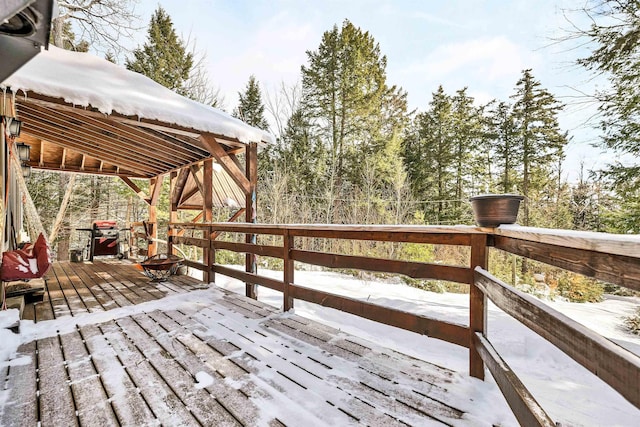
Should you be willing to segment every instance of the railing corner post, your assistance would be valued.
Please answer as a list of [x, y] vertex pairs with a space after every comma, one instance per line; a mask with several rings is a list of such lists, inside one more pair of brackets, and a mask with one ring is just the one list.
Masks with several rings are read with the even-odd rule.
[[488, 265], [487, 234], [473, 234], [471, 240], [471, 263], [470, 268], [472, 273], [471, 277], [470, 296], [469, 338], [469, 356], [470, 376], [483, 380], [485, 376], [484, 364], [474, 342], [474, 336], [477, 331], [486, 336], [487, 312], [486, 296], [479, 287], [475, 285], [474, 270], [477, 266], [486, 269]]

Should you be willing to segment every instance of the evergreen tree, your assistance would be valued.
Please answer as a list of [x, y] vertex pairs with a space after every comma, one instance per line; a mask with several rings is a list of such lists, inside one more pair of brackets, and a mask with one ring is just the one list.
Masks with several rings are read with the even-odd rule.
[[563, 156], [563, 149], [567, 142], [567, 135], [560, 130], [557, 117], [558, 113], [563, 107], [550, 92], [541, 87], [540, 82], [534, 79], [530, 69], [525, 69], [516, 86], [516, 93], [511, 97], [515, 100], [512, 113], [516, 124], [517, 133], [516, 137], [520, 156], [519, 162], [522, 168], [519, 187], [522, 194], [525, 198], [521, 223], [526, 226], [530, 225], [530, 212], [533, 193], [548, 185], [553, 184], [552, 173], [558, 158]]
[[312, 196], [319, 196], [325, 186], [325, 180], [324, 168], [326, 164], [326, 152], [323, 145], [318, 142], [303, 111], [299, 108], [289, 119], [281, 139], [282, 145], [280, 153], [282, 168], [286, 170], [291, 179], [290, 189], [293, 194]]
[[623, 222], [618, 229], [625, 230], [639, 230], [640, 221], [633, 224], [628, 219], [638, 217], [638, 207], [640, 203], [640, 164], [637, 160], [640, 153], [640, 76], [638, 69], [640, 54], [640, 3], [636, 0], [603, 0], [584, 10], [589, 15], [591, 26], [581, 34], [595, 45], [590, 55], [577, 62], [597, 74], [606, 76], [610, 83], [610, 87], [595, 94], [600, 103], [602, 140], [601, 144], [605, 149], [613, 150], [624, 157], [625, 161], [612, 164], [605, 168], [602, 178], [625, 200], [619, 207], [624, 211], [619, 215]]
[[380, 129], [380, 116], [385, 96], [389, 89], [386, 85], [386, 57], [381, 55], [379, 46], [368, 32], [363, 32], [346, 19], [340, 29], [335, 25], [331, 31], [324, 32], [318, 51], [307, 51], [309, 65], [302, 67], [303, 108], [327, 145], [330, 153], [329, 166], [331, 173], [331, 184], [336, 186], [338, 192], [348, 178], [357, 180], [361, 175], [362, 157], [372, 152], [372, 146], [377, 137], [374, 133]]
[[264, 130], [268, 130], [268, 124], [264, 115], [265, 108], [262, 99], [260, 88], [255, 76], [251, 75], [245, 89], [244, 93], [238, 93], [239, 97], [239, 105], [234, 111], [233, 115], [248, 124]]
[[600, 212], [600, 206], [598, 185], [588, 180], [584, 173], [584, 165], [581, 165], [579, 179], [578, 183], [572, 188], [570, 200], [570, 210], [572, 217], [573, 228], [577, 230], [598, 231], [602, 231], [602, 224]]
[[188, 94], [185, 86], [193, 66], [193, 54], [187, 51], [186, 46], [177, 35], [170, 17], [163, 8], [159, 6], [152, 16], [149, 27], [147, 41], [142, 48], [138, 48], [133, 51], [134, 58], [126, 61], [126, 68], [143, 74], [164, 86], [183, 95]]
[[521, 150], [517, 140], [517, 131], [515, 119], [512, 113], [512, 106], [504, 102], [499, 102], [489, 113], [491, 138], [493, 139], [493, 155], [495, 159], [497, 184], [497, 191], [504, 193], [513, 193], [517, 191], [517, 183], [521, 168]]
[[471, 214], [466, 200], [475, 182], [481, 180], [486, 171], [479, 171], [477, 165], [486, 163], [485, 136], [482, 132], [483, 121], [480, 109], [473, 105], [473, 99], [466, 94], [466, 88], [458, 91], [454, 96], [447, 95], [441, 85], [433, 95], [427, 112], [417, 114], [412, 129], [404, 143], [404, 159], [411, 182], [414, 196], [423, 202], [424, 215], [427, 222], [440, 223], [457, 223], [470, 221]]
[[456, 164], [454, 138], [454, 128], [452, 110], [452, 99], [444, 91], [443, 87], [439, 86], [438, 91], [432, 94], [432, 99], [429, 105], [429, 110], [416, 116], [414, 122], [414, 133], [406, 139], [404, 149], [405, 160], [414, 192], [414, 197], [422, 201], [426, 221], [437, 224], [448, 221], [450, 212], [451, 202], [455, 197], [454, 173]]
[[481, 120], [478, 108], [474, 106], [474, 99], [466, 94], [467, 87], [457, 91], [451, 100], [452, 104], [452, 134], [455, 157], [454, 172], [454, 188], [451, 216], [459, 220], [470, 213], [465, 199], [474, 179], [472, 166], [474, 157], [482, 155], [481, 134]]

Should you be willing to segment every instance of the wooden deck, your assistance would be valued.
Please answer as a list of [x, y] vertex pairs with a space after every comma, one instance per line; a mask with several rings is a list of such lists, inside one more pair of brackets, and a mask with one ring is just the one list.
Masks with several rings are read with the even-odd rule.
[[[179, 425], [212, 426], [243, 425], [296, 426], [365, 424], [375, 426], [412, 425], [490, 425], [497, 421], [488, 413], [485, 419], [459, 408], [473, 407], [470, 386], [483, 390], [479, 381], [378, 346], [326, 326], [200, 282], [187, 276], [173, 276], [170, 281], [153, 283], [132, 265], [97, 261], [93, 263], [56, 263], [46, 278], [47, 289], [43, 302], [28, 305], [24, 315], [37, 323], [29, 326], [36, 339], [23, 345], [9, 366], [0, 365], [0, 426], [36, 426]], [[494, 399], [504, 400], [496, 388]]]

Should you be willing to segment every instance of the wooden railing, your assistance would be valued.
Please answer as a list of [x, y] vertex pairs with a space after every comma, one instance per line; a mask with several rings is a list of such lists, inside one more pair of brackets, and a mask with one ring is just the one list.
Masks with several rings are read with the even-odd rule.
[[[206, 280], [213, 281], [216, 272], [246, 282], [248, 296], [250, 286], [260, 285], [282, 292], [284, 311], [291, 309], [296, 299], [311, 302], [452, 343], [469, 349], [470, 375], [483, 379], [486, 366], [494, 377], [519, 422], [524, 425], [555, 425], [488, 340], [486, 332], [487, 297], [504, 311], [556, 346], [608, 384], [640, 409], [640, 358], [547, 306], [539, 300], [502, 282], [488, 273], [487, 256], [489, 246], [495, 248], [640, 291], [640, 241], [639, 237], [513, 227], [491, 229], [461, 226], [447, 227], [322, 225], [274, 225], [231, 223], [198, 224], [170, 223], [169, 251], [174, 244], [192, 245], [203, 249], [203, 262], [187, 261], [188, 266], [204, 271]], [[294, 261], [330, 268], [339, 268], [401, 274], [414, 278], [452, 281], [470, 285], [469, 326], [444, 321], [306, 287], [295, 283]], [[456, 266], [368, 257], [304, 249], [304, 239], [347, 240], [465, 246], [470, 249], [467, 264]], [[283, 259], [283, 280], [277, 280], [215, 264], [215, 250], [225, 250]], [[246, 235], [275, 236], [269, 244], [244, 243], [245, 239], [234, 241], [215, 240], [223, 233], [237, 233]], [[194, 236], [184, 237], [186, 229]]]
[[135, 251], [137, 256], [145, 257], [154, 253], [150, 254], [149, 253], [150, 248], [153, 252], [155, 243], [150, 238], [153, 234], [156, 223], [153, 222], [143, 221], [141, 222], [132, 222], [129, 226], [129, 246], [130, 256], [134, 255], [133, 251]]

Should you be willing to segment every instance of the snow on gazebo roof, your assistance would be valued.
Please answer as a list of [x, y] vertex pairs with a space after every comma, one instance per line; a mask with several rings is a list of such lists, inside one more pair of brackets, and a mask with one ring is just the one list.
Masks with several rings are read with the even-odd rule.
[[248, 125], [220, 110], [186, 98], [166, 88], [147, 77], [88, 53], [71, 52], [51, 46], [43, 51], [0, 84], [0, 88], [10, 88], [12, 92], [31, 92], [54, 98], [62, 98], [65, 102], [79, 106], [94, 108], [105, 114], [117, 113], [127, 116], [136, 116], [140, 119], [154, 120], [232, 138], [244, 143], [255, 142], [274, 143], [274, 137], [269, 133]]

